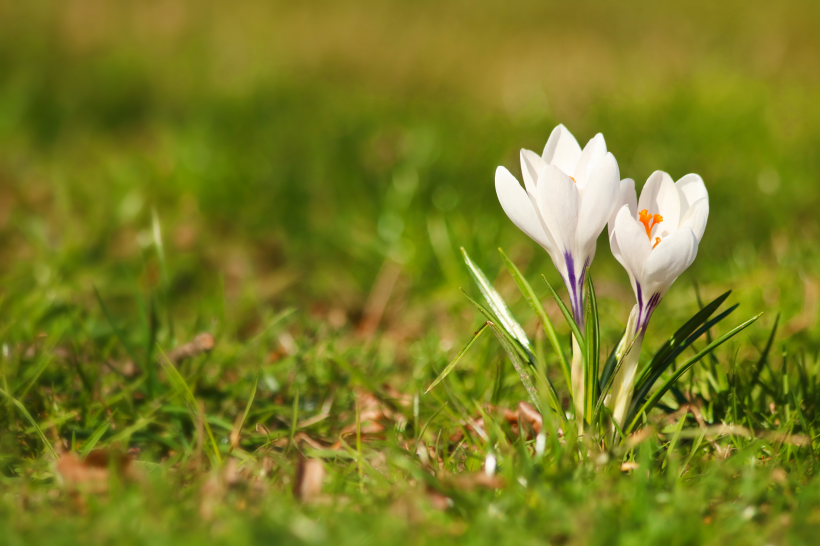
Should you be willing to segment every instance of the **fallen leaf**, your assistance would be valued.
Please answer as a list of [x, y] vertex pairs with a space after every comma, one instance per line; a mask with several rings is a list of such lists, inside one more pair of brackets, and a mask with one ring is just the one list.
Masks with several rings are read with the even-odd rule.
[[85, 459], [81, 460], [75, 452], [68, 452], [61, 454], [56, 464], [57, 470], [67, 488], [95, 494], [104, 493], [108, 490], [110, 474], [112, 470], [120, 477], [132, 479], [136, 477], [135, 472], [130, 463], [131, 459], [127, 454], [113, 453], [107, 450], [99, 449], [91, 452]]
[[322, 488], [322, 484], [325, 474], [325, 469], [321, 459], [311, 459], [301, 458], [297, 468], [296, 477], [293, 489], [294, 496], [304, 503], [307, 503], [315, 500], [321, 496]]

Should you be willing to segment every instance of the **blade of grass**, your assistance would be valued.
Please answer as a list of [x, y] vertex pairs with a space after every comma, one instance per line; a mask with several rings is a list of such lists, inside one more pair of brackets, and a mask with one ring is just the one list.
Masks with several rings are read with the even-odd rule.
[[359, 488], [360, 492], [364, 492], [363, 467], [362, 447], [361, 436], [361, 413], [359, 400], [357, 396], [355, 404], [356, 432], [356, 445], [357, 467], [359, 482]]
[[687, 339], [671, 352], [669, 353], [664, 361], [656, 365], [649, 375], [645, 377], [643, 381], [639, 381], [636, 383], [634, 400], [637, 402], [643, 399], [655, 383], [666, 370], [675, 360], [681, 353], [712, 327], [723, 320], [739, 306], [737, 305], [731, 307], [714, 318], [708, 321], [691, 335]]
[[566, 321], [569, 325], [578, 343], [583, 354], [586, 350], [586, 345], [584, 337], [582, 334], [580, 329], [572, 316], [572, 315], [564, 303], [553, 288], [544, 275], [541, 275], [555, 301], [562, 313]]
[[136, 366], [140, 362], [134, 349], [127, 340], [124, 334], [116, 325], [111, 314], [100, 295], [96, 287], [93, 287], [94, 292], [97, 299], [108, 322], [117, 337]]
[[[554, 412], [558, 417], [563, 428], [563, 430], [567, 430], [567, 418], [561, 406], [556, 392], [547, 374], [546, 364], [542, 358], [537, 360], [535, 370], [535, 377], [538, 388], [539, 395], [542, 402], [541, 407], [551, 406]], [[544, 427], [542, 433], [548, 429], [553, 433], [557, 434], [555, 423], [550, 412], [541, 412]]]
[[521, 356], [514, 346], [513, 340], [509, 338], [506, 332], [490, 321], [490, 327], [493, 331], [510, 359], [524, 386], [535, 406], [540, 412], [542, 410], [538, 394], [526, 369], [526, 365]]
[[[79, 415], [77, 411], [71, 411], [63, 415], [55, 417], [46, 421], [41, 424], [41, 428], [47, 429], [53, 427], [61, 425], [69, 421], [77, 419]], [[35, 428], [31, 426], [24, 430], [24, 434], [32, 434], [36, 432]]]
[[[626, 356], [633, 348], [638, 336], [636, 335], [632, 340], [629, 345], [624, 351], [620, 359], [616, 359], [616, 363], [608, 376], [606, 381], [600, 389], [600, 394], [597, 401], [592, 422], [596, 422], [597, 421], [605, 399], [605, 395], [610, 388], [616, 375], [620, 369], [623, 362]], [[616, 346], [612, 353], [617, 354], [618, 346]]]
[[24, 398], [33, 385], [36, 383], [42, 373], [46, 370], [53, 360], [53, 354], [42, 354], [37, 360], [35, 366], [31, 368], [25, 383], [21, 388], [15, 390], [14, 394], [20, 398]]
[[[536, 407], [542, 411], [536, 392], [531, 379], [525, 368], [526, 364], [536, 368], [535, 358], [530, 351], [528, 354], [516, 339], [502, 327], [497, 326], [495, 317], [486, 309], [464, 292], [465, 296], [477, 309], [489, 319], [489, 325], [507, 353], [526, 390], [530, 395]], [[547, 377], [546, 384], [548, 388], [548, 395], [552, 403], [553, 408], [557, 413], [562, 414], [560, 403], [554, 388]]]
[[[292, 407], [292, 416], [290, 429], [289, 434], [289, 441], [288, 446], [286, 450], [287, 455], [290, 451], [291, 447], [294, 445], [294, 441], [297, 427], [298, 419], [299, 398], [300, 394], [297, 388], [295, 395]], [[357, 402], [357, 427], [358, 425], [358, 400]]]
[[490, 322], [485, 322], [478, 331], [475, 332], [473, 336], [467, 344], [449, 364], [445, 368], [433, 382], [425, 391], [425, 395], [445, 378], [455, 367], [464, 355], [487, 328]]
[[535, 358], [533, 354], [520, 344], [520, 342], [509, 332], [502, 326], [498, 326], [498, 319], [489, 311], [479, 303], [473, 299], [463, 290], [462, 291], [465, 296], [494, 326], [497, 329], [503, 332], [511, 342], [516, 351], [524, 361], [534, 366], [535, 364]]
[[134, 433], [144, 428], [153, 423], [156, 418], [152, 415], [156, 412], [157, 407], [144, 416], [137, 420], [135, 423], [113, 435], [105, 440], [105, 445], [111, 445], [123, 440], [128, 439]]
[[167, 265], [162, 237], [161, 227], [156, 208], [152, 208], [152, 232], [159, 262], [163, 288], [163, 297], [166, 310], [166, 319], [171, 340], [175, 340], [174, 325], [170, 304], [170, 298], [171, 294], [170, 285], [170, 278]]
[[526, 280], [515, 265], [499, 247], [499, 251], [507, 267], [525, 299], [538, 317], [541, 323], [545, 334], [557, 355], [559, 359], [567, 386], [571, 389], [571, 378], [570, 367], [563, 350], [560, 344], [553, 325], [546, 312], [540, 300], [535, 294], [531, 286]]
[[501, 325], [530, 352], [532, 350], [530, 341], [523, 329], [512, 314], [501, 296], [495, 289], [489, 281], [486, 276], [472, 261], [465, 250], [462, 246], [461, 250], [464, 260], [468, 267], [469, 271], [480, 291], [494, 313], [498, 317], [496, 323]]
[[680, 470], [678, 478], [681, 478], [685, 472], [687, 467], [690, 463], [695, 453], [696, 453], [706, 434], [708, 429], [704, 427], [694, 443], [691, 450], [686, 459], [680, 468]]
[[[610, 353], [602, 369], [599, 381], [599, 393], [604, 394], [609, 383], [614, 374], [615, 368], [618, 361], [617, 356], [618, 344], [616, 344]], [[620, 338], [622, 339], [626, 334], [626, 330]]]
[[586, 286], [586, 337], [585, 368], [584, 403], [585, 409], [584, 414], [588, 423], [592, 422], [595, 406], [598, 399], [598, 385], [599, 349], [600, 341], [597, 302], [591, 276], [587, 273]]
[[20, 399], [24, 399], [28, 392], [34, 385], [42, 374], [48, 367], [54, 359], [54, 349], [63, 338], [64, 333], [67, 329], [67, 325], [63, 324], [46, 338], [46, 340], [38, 354], [36, 364], [29, 369], [25, 375], [25, 383], [21, 386], [16, 387], [11, 391], [12, 395]]
[[147, 372], [147, 386], [149, 398], [153, 398], [157, 390], [157, 370], [156, 361], [154, 357], [154, 349], [156, 345], [159, 326], [159, 322], [156, 311], [155, 299], [152, 296], [149, 301], [147, 318], [148, 322], [147, 341], [145, 352], [144, 366]]
[[727, 291], [701, 309], [673, 334], [665, 344], [661, 346], [653, 356], [646, 368], [640, 372], [636, 381], [636, 389], [654, 369], [668, 359], [669, 355], [715, 312], [731, 293], [731, 291]]
[[110, 421], [106, 419], [92, 434], [85, 443], [84, 443], [80, 452], [81, 457], [86, 457], [91, 452], [110, 426]]
[[662, 464], [662, 468], [667, 468], [671, 459], [671, 455], [674, 451], [676, 445], [680, 436], [682, 430], [685, 423], [687, 414], [685, 412], [680, 418], [675, 430], [674, 434], [666, 451], [666, 455]]
[[45, 436], [42, 430], [23, 404], [4, 390], [0, 388], [0, 393], [8, 399], [12, 404], [16, 406], [33, 427], [41, 439], [45, 446], [54, 458], [55, 460], [59, 457], [53, 447]]
[[203, 411], [190, 388], [185, 380], [176, 368], [170, 361], [162, 349], [158, 347], [162, 358], [160, 361], [167, 377], [172, 386], [177, 393], [184, 401], [191, 417], [195, 425], [200, 418], [209, 437], [214, 453], [215, 460], [221, 465], [222, 460], [217, 443]]
[[647, 414], [676, 381], [699, 361], [725, 342], [756, 321], [763, 314], [761, 313], [741, 324], [717, 339], [685, 363], [652, 394], [639, 408], [635, 407], [627, 420], [630, 424], [626, 430], [626, 434], [630, 434], [638, 422], [638, 417], [642, 414]]
[[242, 428], [250, 411], [251, 406], [254, 400], [258, 384], [258, 373], [255, 378], [254, 384], [243, 415], [241, 420], [235, 430], [232, 431], [231, 436], [231, 444], [228, 450], [228, 454], [229, 456], [238, 443]]
[[414, 446], [413, 452], [416, 452], [424, 434], [432, 421], [448, 406], [446, 400], [443, 405], [434, 413], [422, 427], [419, 433]]
[[764, 349], [759, 359], [752, 378], [751, 382], [749, 383], [748, 390], [750, 397], [751, 393], [758, 381], [763, 368], [766, 363], [774, 341], [778, 327], [780, 318], [780, 314], [778, 313]]

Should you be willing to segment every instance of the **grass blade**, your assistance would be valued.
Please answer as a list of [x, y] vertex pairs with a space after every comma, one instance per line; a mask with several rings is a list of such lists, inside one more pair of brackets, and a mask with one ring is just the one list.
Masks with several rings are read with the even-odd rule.
[[152, 208], [152, 232], [160, 268], [160, 272], [162, 280], [164, 305], [166, 309], [166, 317], [170, 338], [175, 340], [175, 334], [173, 318], [171, 311], [170, 302], [171, 291], [170, 290], [170, 279], [165, 255], [160, 222], [156, 208]]
[[176, 368], [170, 361], [162, 349], [158, 347], [162, 357], [160, 361], [167, 377], [172, 386], [185, 403], [191, 417], [195, 424], [201, 419], [208, 435], [213, 449], [216, 460], [221, 466], [222, 460], [217, 443], [214, 437], [209, 424], [193, 393], [185, 380]]
[[755, 322], [763, 314], [761, 313], [739, 325], [714, 341], [685, 363], [669, 378], [638, 408], [636, 404], [627, 420], [630, 424], [625, 431], [627, 435], [631, 433], [638, 421], [638, 416], [648, 413], [679, 378], [688, 371], [698, 362], [718, 347]]
[[472, 262], [463, 246], [461, 252], [473, 278], [479, 289], [495, 315], [498, 317], [496, 322], [501, 325], [530, 352], [532, 351], [531, 344], [526, 334], [523, 329], [513, 316], [500, 294], [495, 289], [481, 270]]
[[526, 390], [537, 409], [542, 411], [539, 397], [526, 368], [526, 364], [519, 353], [514, 346], [512, 340], [504, 330], [491, 322], [489, 324], [508, 356], [520, 378]]
[[[596, 422], [600, 414], [605, 399], [605, 395], [609, 390], [613, 382], [616, 375], [620, 369], [623, 362], [626, 357], [633, 348], [638, 336], [636, 334], [622, 354], [620, 359], [617, 358], [617, 354], [620, 347], [617, 344], [609, 358], [605, 368], [610, 368], [610, 361], [615, 362], [611, 366], [610, 370], [605, 369], [606, 379], [604, 382], [604, 375], [602, 374], [599, 390], [599, 395], [593, 417], [592, 422]], [[618, 425], [613, 422], [617, 428]], [[626, 329], [624, 334], [626, 336]]]
[[228, 450], [228, 455], [230, 455], [233, 450], [238, 444], [241, 431], [249, 413], [252, 404], [254, 400], [258, 384], [258, 375], [257, 373], [251, 393], [241, 420], [236, 428], [231, 432], [231, 444]]
[[571, 388], [571, 378], [570, 367], [559, 341], [553, 326], [540, 300], [535, 294], [531, 286], [526, 280], [512, 261], [506, 255], [499, 247], [499, 251], [508, 269], [519, 288], [522, 294], [540, 320], [545, 334], [551, 345], [558, 356], [568, 389]]
[[33, 427], [55, 460], [59, 457], [53, 447], [45, 436], [42, 430], [23, 404], [4, 390], [0, 388], [0, 393], [8, 399], [12, 404], [16, 406]]
[[[524, 386], [534, 403], [535, 407], [542, 411], [537, 392], [526, 369], [527, 363], [535, 369], [536, 363], [534, 355], [526, 350], [507, 330], [497, 325], [493, 316], [490, 312], [464, 292], [465, 296], [488, 320], [486, 324], [492, 329], [510, 359]], [[547, 380], [548, 388], [548, 394], [556, 412], [560, 412], [560, 404], [553, 386]]]
[[462, 290], [465, 296], [488, 320], [505, 333], [513, 344], [514, 348], [523, 360], [533, 366], [535, 365], [535, 358], [531, 351], [522, 346], [518, 340], [504, 328], [497, 325], [498, 319], [489, 311], [480, 304], [470, 297], [467, 293]]
[[692, 317], [680, 328], [676, 331], [664, 345], [660, 347], [650, 361], [646, 368], [639, 374], [636, 382], [636, 386], [642, 384], [651, 373], [654, 368], [660, 365], [667, 360], [670, 354], [715, 312], [731, 293], [731, 291], [727, 291], [711, 302]]
[[586, 286], [586, 335], [585, 368], [584, 403], [585, 409], [584, 414], [588, 423], [592, 422], [593, 413], [598, 397], [598, 384], [599, 350], [600, 341], [597, 302], [591, 276], [587, 273]]
[[86, 457], [91, 452], [110, 426], [110, 420], [106, 420], [97, 428], [83, 445], [80, 454], [82, 458]]
[[543, 280], [547, 285], [555, 301], [562, 313], [565, 319], [569, 325], [581, 349], [582, 353], [585, 353], [585, 340], [579, 328], [567, 307], [547, 280], [545, 276], [542, 275]]
[[679, 471], [678, 478], [682, 477], [696, 452], [697, 452], [699, 447], [705, 436], [708, 429], [705, 426], [701, 431], [693, 445], [687, 457], [682, 465], [680, 466]]
[[433, 382], [425, 391], [425, 395], [445, 378], [455, 367], [461, 359], [486, 329], [490, 323], [489, 322], [485, 322], [478, 331], [475, 332], [473, 336], [467, 344], [449, 364], [445, 368]]
[[636, 381], [635, 394], [634, 399], [636, 402], [642, 400], [658, 379], [683, 351], [687, 348], [712, 327], [721, 321], [734, 311], [739, 305], [734, 305], [716, 317], [708, 321], [691, 335], [668, 355], [665, 360], [656, 365], [649, 375], [644, 377], [643, 381]]
[[113, 318], [95, 286], [93, 288], [94, 292], [97, 299], [109, 324], [117, 337], [120, 341], [136, 366], [140, 361], [137, 357], [136, 351], [127, 340], [124, 334], [116, 325]]
[[764, 365], [766, 363], [774, 341], [779, 324], [780, 314], [777, 315], [766, 345], [759, 359], [751, 381], [748, 388], [748, 392], [751, 394], [752, 389], [754, 388], [758, 381]]
[[[619, 346], [617, 343], [613, 348], [603, 366], [599, 381], [599, 393], [606, 393], [606, 386], [609, 384], [610, 380], [614, 375], [615, 368], [617, 363], [617, 351]], [[622, 340], [626, 333], [626, 329], [621, 337]]]

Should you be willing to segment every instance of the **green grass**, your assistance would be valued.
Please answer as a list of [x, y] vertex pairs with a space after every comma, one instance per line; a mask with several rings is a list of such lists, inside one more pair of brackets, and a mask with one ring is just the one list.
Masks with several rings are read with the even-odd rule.
[[[813, 2], [694, 4], [680, 7], [584, 1], [570, 7], [526, 1], [512, 9], [480, 3], [318, 2], [291, 6], [248, 1], [231, 12], [198, 2], [101, 4], [78, 1], [0, 4], [0, 532], [8, 544], [384, 543], [563, 544], [813, 544], [820, 524], [820, 487], [814, 477], [818, 433], [820, 262], [816, 208], [820, 195], [820, 87], [816, 75], [819, 15]], [[499, 412], [530, 398], [496, 337], [484, 332], [440, 385], [424, 392], [485, 321], [459, 290], [481, 299], [458, 250], [462, 245], [508, 303], [530, 337], [565, 408], [570, 404], [559, 360], [496, 249], [501, 246], [540, 298], [568, 355], [570, 331], [539, 276], [561, 285], [548, 257], [509, 222], [494, 197], [493, 171], [500, 164], [518, 173], [518, 148], [540, 149], [554, 124], [562, 122], [584, 141], [601, 130], [622, 171], [642, 185], [652, 170], [702, 174], [711, 194], [711, 216], [697, 260], [661, 303], [644, 342], [643, 364], [699, 306], [732, 289], [726, 304], [740, 307], [709, 333], [713, 340], [760, 311], [763, 317], [682, 376], [679, 393], [691, 393], [707, 428], [675, 411], [682, 400], [670, 392], [648, 416], [647, 435], [604, 451], [584, 438], [547, 436], [543, 456]], [[600, 322], [600, 367], [621, 335], [634, 296], [603, 238], [592, 267]], [[73, 491], [55, 469], [59, 453], [131, 452], [128, 478], [111, 462], [100, 492]], [[326, 472], [319, 498], [303, 503], [292, 493], [301, 457], [321, 458]], [[203, 331], [215, 336], [213, 351], [171, 364], [164, 358]], [[475, 485], [490, 451], [498, 459], [499, 488]], [[677, 367], [710, 343], [704, 336], [676, 360]], [[379, 400], [384, 430], [372, 433], [374, 400]], [[464, 424], [484, 418], [484, 437]]]

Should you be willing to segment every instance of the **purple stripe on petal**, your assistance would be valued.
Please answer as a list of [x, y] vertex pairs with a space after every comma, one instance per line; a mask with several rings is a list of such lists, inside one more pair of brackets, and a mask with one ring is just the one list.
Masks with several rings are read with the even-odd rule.
[[565, 279], [570, 297], [570, 301], [575, 321], [580, 325], [583, 323], [583, 293], [581, 289], [586, 269], [583, 272], [579, 283], [576, 275], [574, 262], [572, 256], [569, 252], [565, 252], [564, 257], [567, 268], [567, 278]]
[[567, 280], [568, 286], [574, 288], [576, 279], [575, 275], [574, 266], [574, 262], [571, 255], [567, 251], [564, 254], [565, 263], [567, 267]]
[[639, 316], [638, 326], [645, 332], [648, 326], [649, 321], [654, 311], [661, 301], [661, 295], [658, 293], [654, 293], [648, 301], [645, 309], [641, 308], [641, 312]]

